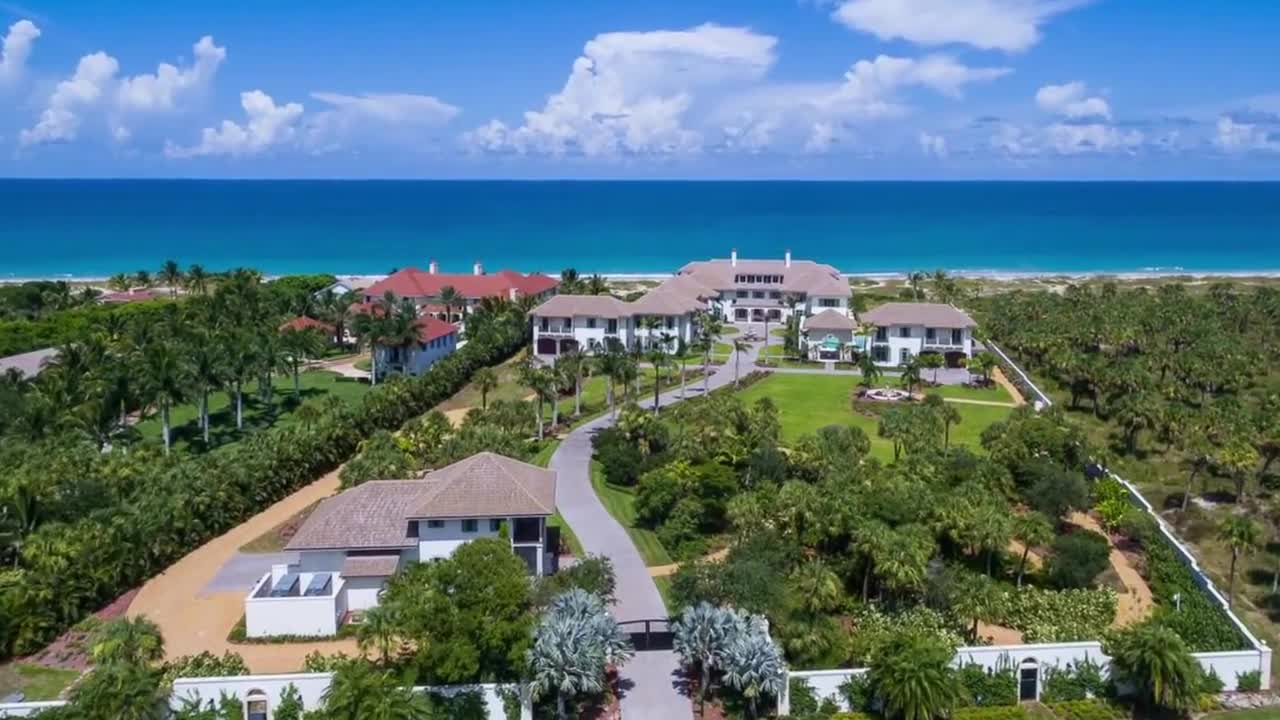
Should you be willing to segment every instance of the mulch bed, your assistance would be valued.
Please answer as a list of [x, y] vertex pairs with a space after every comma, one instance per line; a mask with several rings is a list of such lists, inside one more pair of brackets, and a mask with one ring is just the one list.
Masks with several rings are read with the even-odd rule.
[[[94, 624], [81, 622], [65, 632], [42, 650], [30, 656], [18, 660], [23, 663], [58, 669], [84, 671], [90, 667], [87, 644], [89, 631], [86, 626]], [[118, 618], [123, 616], [140, 589], [134, 589], [127, 592], [91, 616], [93, 620], [101, 622]]]

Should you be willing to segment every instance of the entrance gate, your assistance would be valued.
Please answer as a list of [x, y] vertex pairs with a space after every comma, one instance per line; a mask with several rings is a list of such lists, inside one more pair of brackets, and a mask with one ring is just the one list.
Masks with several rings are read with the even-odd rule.
[[670, 628], [671, 622], [668, 618], [655, 618], [620, 622], [619, 626], [626, 632], [636, 652], [669, 650], [673, 649], [673, 636]]

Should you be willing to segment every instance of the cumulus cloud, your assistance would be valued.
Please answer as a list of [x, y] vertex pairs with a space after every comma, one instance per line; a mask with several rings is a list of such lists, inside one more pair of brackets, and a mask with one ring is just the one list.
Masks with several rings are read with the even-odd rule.
[[176, 100], [184, 94], [206, 87], [216, 73], [219, 66], [226, 58], [226, 49], [215, 45], [212, 36], [204, 36], [193, 46], [194, 62], [190, 67], [180, 68], [168, 63], [160, 63], [155, 73], [138, 75], [122, 80], [117, 93], [119, 106], [126, 111], [169, 111], [175, 108]]
[[919, 45], [932, 46], [961, 43], [984, 49], [1022, 51], [1036, 44], [1041, 36], [1039, 28], [1054, 16], [1085, 4], [1089, 0], [843, 0], [831, 14], [835, 20], [853, 29], [872, 34], [883, 40], [903, 39]]
[[204, 36], [193, 47], [195, 60], [190, 67], [182, 68], [162, 62], [155, 73], [118, 78], [119, 62], [102, 50], [82, 57], [71, 77], [58, 83], [38, 121], [33, 127], [21, 132], [19, 142], [23, 147], [48, 143], [69, 142], [77, 138], [86, 112], [98, 111], [106, 114], [111, 137], [121, 142], [132, 136], [126, 118], [142, 114], [171, 112], [179, 109], [180, 100], [206, 89], [226, 55], [226, 49], [215, 45], [211, 36]]
[[313, 153], [337, 151], [356, 146], [390, 143], [400, 145], [427, 145], [435, 141], [423, 134], [448, 123], [460, 113], [460, 108], [428, 95], [397, 93], [370, 93], [355, 95], [330, 92], [313, 92], [310, 97], [328, 108], [307, 117], [304, 144]]
[[82, 109], [96, 105], [114, 80], [119, 67], [118, 62], [112, 57], [101, 51], [81, 58], [73, 75], [68, 79], [58, 83], [38, 121], [32, 128], [21, 131], [19, 141], [23, 147], [45, 143], [68, 142], [76, 138], [81, 122], [80, 113]]
[[774, 63], [776, 38], [743, 28], [705, 24], [690, 29], [604, 33], [587, 42], [562, 89], [549, 97], [542, 109], [524, 112], [523, 124], [512, 127], [495, 119], [463, 135], [463, 144], [478, 150], [559, 155], [611, 156], [630, 154], [667, 154], [700, 150], [702, 134], [685, 126], [684, 117], [703, 91], [719, 91], [760, 78]]
[[164, 151], [168, 157], [183, 158], [217, 155], [236, 156], [250, 156], [262, 154], [274, 146], [286, 144], [293, 141], [298, 131], [298, 123], [304, 111], [302, 104], [292, 102], [277, 106], [273, 98], [259, 89], [241, 93], [241, 105], [247, 117], [244, 125], [225, 119], [218, 128], [205, 128], [197, 145], [185, 147], [169, 143]]
[[1218, 118], [1213, 144], [1227, 153], [1237, 153], [1257, 151], [1280, 151], [1280, 130], [1269, 129], [1258, 123], [1240, 121], [1229, 115], [1223, 115]]
[[0, 86], [14, 82], [22, 75], [25, 69], [26, 62], [30, 55], [36, 39], [40, 37], [41, 31], [35, 24], [28, 20], [24, 19], [12, 24], [0, 44]]
[[1040, 88], [1035, 97], [1038, 106], [1043, 110], [1070, 118], [1101, 118], [1109, 121], [1111, 117], [1110, 107], [1104, 98], [1089, 95], [1085, 83], [1078, 81], [1074, 81], [1059, 85], [1047, 85]]
[[1070, 123], [1055, 123], [1046, 128], [1045, 133], [1048, 147], [1059, 154], [1070, 155], [1085, 153], [1132, 152], [1142, 145], [1145, 137], [1142, 132], [1135, 130], [1125, 130], [1101, 123], [1074, 124]]
[[921, 132], [918, 139], [923, 155], [941, 158], [946, 158], [948, 154], [948, 150], [946, 141], [944, 137], [925, 132]]

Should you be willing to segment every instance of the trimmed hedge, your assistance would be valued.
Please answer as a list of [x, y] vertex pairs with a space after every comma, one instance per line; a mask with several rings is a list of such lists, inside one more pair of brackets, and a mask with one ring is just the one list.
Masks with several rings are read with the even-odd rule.
[[308, 427], [286, 426], [260, 432], [244, 441], [204, 455], [166, 458], [95, 454], [89, 463], [92, 475], [109, 478], [122, 489], [116, 501], [74, 522], [43, 525], [26, 540], [20, 572], [7, 575], [0, 587], [0, 657], [35, 652], [73, 624], [165, 568], [189, 552], [334, 469], [355, 454], [361, 440], [380, 429], [394, 429], [453, 395], [467, 383], [475, 370], [500, 362], [525, 343], [523, 317], [502, 318], [490, 338], [473, 340], [417, 378], [399, 378], [372, 390], [357, 407], [334, 408]]

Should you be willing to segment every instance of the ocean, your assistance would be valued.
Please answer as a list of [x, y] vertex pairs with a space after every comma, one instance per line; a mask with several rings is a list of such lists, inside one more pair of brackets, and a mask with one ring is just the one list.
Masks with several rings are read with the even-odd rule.
[[0, 180], [0, 278], [105, 276], [112, 273], [156, 268], [167, 259], [217, 270], [246, 266], [272, 274], [314, 272], [376, 274], [437, 259], [444, 271], [467, 272], [477, 260], [490, 270], [505, 268], [556, 273], [569, 266], [585, 273], [656, 273], [673, 271], [689, 260], [727, 256], [733, 247], [745, 258], [792, 256], [826, 262], [848, 273], [887, 273], [940, 268], [979, 273], [1280, 272], [1280, 183], [772, 182], [671, 182]]

